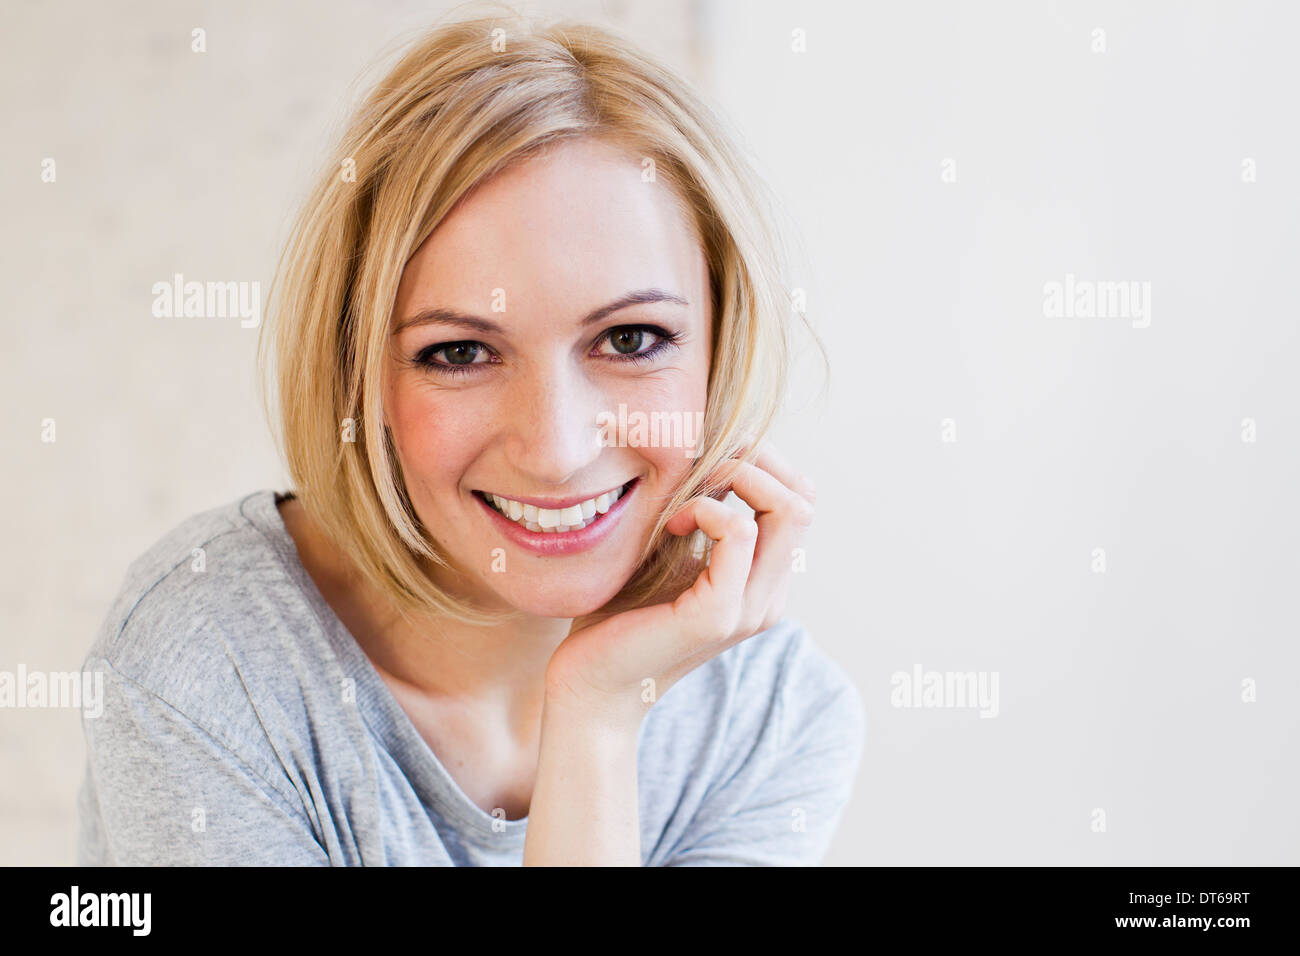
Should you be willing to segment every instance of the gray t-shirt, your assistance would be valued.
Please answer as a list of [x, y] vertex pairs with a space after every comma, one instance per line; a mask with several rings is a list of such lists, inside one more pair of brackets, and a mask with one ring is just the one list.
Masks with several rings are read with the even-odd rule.
[[[452, 779], [302, 566], [278, 512], [276, 492], [264, 490], [187, 519], [135, 561], [82, 667], [92, 682], [102, 673], [102, 700], [82, 709], [88, 763], [78, 798], [78, 865], [520, 865], [528, 821], [496, 818], [472, 802]], [[865, 712], [854, 682], [789, 618], [741, 642], [686, 675], [649, 707], [638, 733], [638, 788], [642, 862], [646, 865], [817, 865], [830, 844], [854, 783], [864, 741]]]

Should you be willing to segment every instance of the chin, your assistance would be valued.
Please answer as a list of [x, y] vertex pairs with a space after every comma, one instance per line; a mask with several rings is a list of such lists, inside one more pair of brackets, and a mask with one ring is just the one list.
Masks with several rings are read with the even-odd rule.
[[567, 592], [554, 592], [547, 594], [534, 593], [526, 595], [502, 594], [502, 598], [518, 610], [525, 613], [543, 617], [562, 618], [578, 618], [597, 612], [618, 594], [618, 589], [596, 592], [579, 589]]

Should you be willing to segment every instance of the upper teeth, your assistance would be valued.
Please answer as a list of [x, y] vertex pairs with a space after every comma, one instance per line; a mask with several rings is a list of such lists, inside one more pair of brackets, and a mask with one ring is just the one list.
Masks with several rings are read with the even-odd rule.
[[621, 487], [563, 509], [546, 509], [523, 503], [494, 494], [486, 494], [503, 515], [535, 532], [562, 532], [580, 529], [592, 523], [597, 514], [604, 514], [624, 493], [626, 486]]

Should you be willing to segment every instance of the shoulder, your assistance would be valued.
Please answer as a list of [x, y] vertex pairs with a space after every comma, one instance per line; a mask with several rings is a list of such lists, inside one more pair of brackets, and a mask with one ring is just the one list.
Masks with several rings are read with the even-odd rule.
[[784, 865], [817, 863], [824, 855], [854, 786], [865, 741], [866, 717], [859, 691], [845, 670], [819, 647], [797, 621], [784, 617], [773, 627], [748, 638], [692, 671], [667, 691], [643, 722], [643, 839], [649, 865]]
[[827, 654], [799, 622], [787, 616], [769, 629], [744, 640], [688, 674], [664, 695], [662, 722], [670, 725], [674, 737], [704, 734], [712, 738], [725, 737], [733, 748], [743, 749], [751, 742], [771, 752], [788, 753], [800, 747], [836, 747], [855, 759], [863, 746], [866, 730], [866, 713], [859, 690], [844, 668]]
[[816, 719], [825, 724], [840, 724], [845, 737], [859, 736], [865, 725], [865, 712], [857, 686], [841, 665], [824, 651], [798, 621], [786, 616], [771, 628], [742, 641], [707, 664], [701, 683], [724, 693], [732, 721], [775, 723], [778, 738], [785, 743], [798, 732], [800, 726]]
[[153, 693], [194, 720], [203, 703], [240, 690], [237, 661], [251, 650], [246, 641], [267, 634], [255, 625], [269, 606], [273, 606], [276, 593], [290, 587], [282, 553], [255, 518], [258, 512], [275, 508], [275, 493], [269, 490], [251, 493], [231, 502], [191, 515], [167, 532], [129, 565], [121, 586], [85, 658], [84, 668], [93, 668], [98, 661], [106, 662], [112, 671]]

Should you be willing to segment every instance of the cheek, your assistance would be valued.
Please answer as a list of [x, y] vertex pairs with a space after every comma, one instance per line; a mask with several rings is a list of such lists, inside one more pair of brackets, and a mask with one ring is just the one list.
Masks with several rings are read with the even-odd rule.
[[690, 443], [697, 447], [702, 435], [707, 399], [707, 365], [693, 363], [668, 379], [649, 380], [630, 390], [626, 396], [628, 408], [657, 413], [667, 413], [682, 424], [671, 427], [662, 426], [657, 432], [652, 425], [647, 436], [648, 443], [636, 448], [637, 454], [651, 465], [656, 475], [656, 482], [661, 490], [674, 486], [694, 465], [695, 459], [686, 443]]
[[688, 456], [683, 448], [665, 447], [645, 447], [637, 449], [639, 453], [652, 467], [656, 476], [655, 481], [658, 488], [658, 494], [665, 494], [682, 480], [694, 463], [694, 459]]
[[448, 480], [454, 481], [476, 453], [475, 439], [484, 434], [486, 424], [479, 420], [474, 403], [459, 401], [456, 393], [400, 387], [390, 396], [389, 421], [399, 458], [409, 486], [442, 485]]

